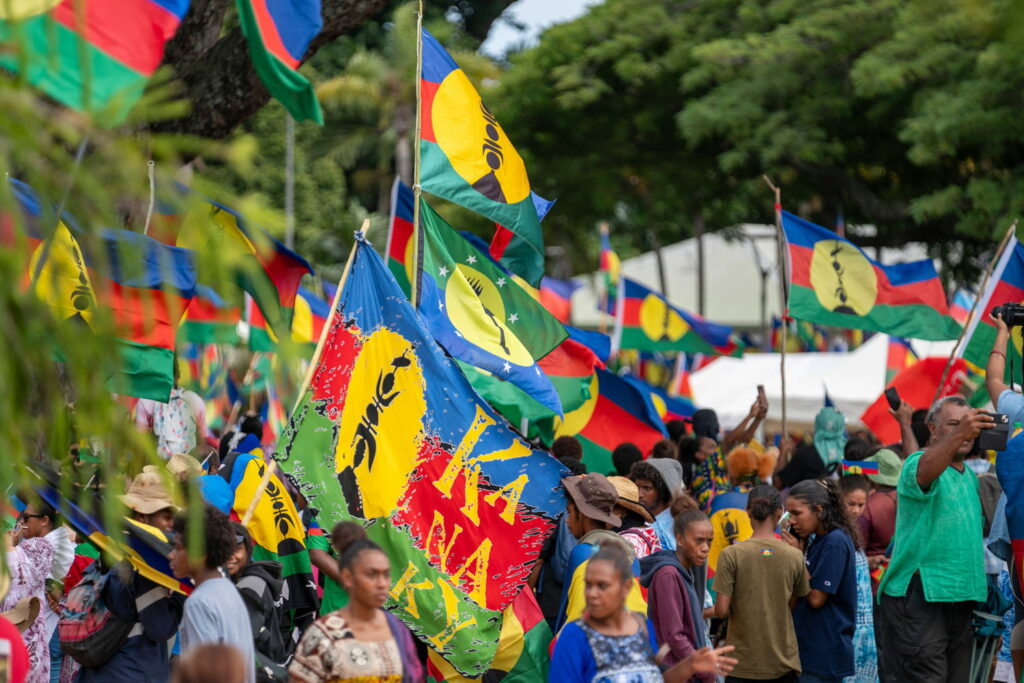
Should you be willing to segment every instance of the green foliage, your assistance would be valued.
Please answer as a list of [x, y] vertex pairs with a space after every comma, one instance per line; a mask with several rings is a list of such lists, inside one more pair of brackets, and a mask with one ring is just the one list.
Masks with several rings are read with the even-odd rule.
[[965, 248], [941, 254], [954, 260], [945, 274], [960, 278], [978, 270], [977, 254], [990, 247], [1022, 209], [1021, 122], [1018, 112], [1022, 87], [1022, 15], [1010, 0], [846, 0], [724, 0], [712, 3], [606, 1], [578, 19], [545, 31], [536, 47], [512, 56], [492, 108], [526, 158], [535, 189], [560, 201], [547, 223], [549, 240], [563, 238], [585, 248], [577, 268], [592, 268], [596, 258], [595, 222], [610, 218], [622, 251], [647, 248], [647, 231], [653, 228], [663, 242], [687, 237], [698, 212], [714, 230], [742, 220], [771, 221], [771, 198], [760, 177], [766, 173], [782, 186], [784, 204], [828, 226], [842, 208], [848, 224], [874, 223], [880, 231], [871, 243], [962, 240]]

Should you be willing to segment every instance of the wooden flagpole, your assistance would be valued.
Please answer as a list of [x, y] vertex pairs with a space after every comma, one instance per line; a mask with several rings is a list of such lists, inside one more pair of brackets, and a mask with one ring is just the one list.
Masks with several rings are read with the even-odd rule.
[[[336, 315], [341, 295], [347, 281], [359, 245], [358, 240], [352, 247], [343, 273], [333, 299], [330, 313], [322, 329], [317, 346], [298, 393], [291, 413], [293, 417], [301, 402], [304, 395], [310, 386], [334, 319]], [[247, 526], [267, 486], [277, 470], [277, 461], [272, 459], [267, 465], [263, 476], [241, 521], [243, 526]], [[359, 232], [365, 236], [370, 226], [370, 219], [364, 219]]]
[[422, 191], [420, 182], [421, 164], [422, 120], [422, 95], [423, 51], [423, 0], [419, 0], [417, 9], [416, 78], [415, 86], [416, 104], [414, 163], [413, 193], [414, 197], [413, 218], [414, 257], [413, 259], [414, 269], [411, 287], [411, 302], [414, 308], [418, 308], [421, 291], [420, 281], [424, 248], [422, 231], [420, 223], [420, 206]]
[[774, 207], [776, 223], [776, 232], [778, 256], [778, 265], [782, 306], [780, 364], [781, 404], [781, 431], [783, 439], [788, 436], [787, 425], [786, 373], [785, 373], [788, 324], [788, 316], [787, 263], [781, 213], [782, 209], [780, 188], [774, 184], [767, 175], [763, 175], [764, 180], [774, 193]]
[[990, 262], [984, 274], [981, 285], [966, 322], [948, 358], [932, 401], [933, 403], [939, 399], [954, 360], [959, 356], [960, 348], [973, 321], [986, 290], [989, 281], [996, 265], [1002, 257], [1011, 237], [1015, 234], [1018, 223], [1018, 219], [1015, 219], [1004, 236], [993, 258]]

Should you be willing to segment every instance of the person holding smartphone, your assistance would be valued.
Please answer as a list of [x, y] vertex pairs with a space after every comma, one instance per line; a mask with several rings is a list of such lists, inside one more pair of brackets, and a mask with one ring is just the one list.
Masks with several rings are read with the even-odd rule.
[[930, 432], [929, 448], [908, 456], [899, 475], [897, 487], [898, 509], [891, 561], [879, 587], [878, 633], [882, 648], [880, 661], [884, 681], [907, 683], [963, 682], [969, 678], [972, 642], [971, 618], [976, 603], [987, 598], [983, 544], [983, 521], [976, 474], [963, 464], [982, 431], [996, 426], [992, 415], [971, 408], [962, 397], [952, 396], [935, 401], [926, 417]]

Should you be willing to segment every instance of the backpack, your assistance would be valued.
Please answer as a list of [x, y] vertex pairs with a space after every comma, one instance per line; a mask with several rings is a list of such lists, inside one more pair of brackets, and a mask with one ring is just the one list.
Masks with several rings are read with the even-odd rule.
[[164, 404], [156, 404], [153, 413], [153, 431], [157, 438], [158, 444], [158, 452], [162, 457], [167, 458], [176, 453], [188, 453], [196, 446], [196, 422], [190, 406], [186, 399], [184, 390], [176, 387], [171, 392], [168, 402]]
[[133, 626], [108, 608], [101, 597], [110, 574], [102, 572], [97, 566], [99, 562], [94, 562], [86, 570], [80, 582], [66, 594], [58, 623], [58, 631], [61, 648], [81, 665], [88, 668], [100, 666], [113, 657], [125, 643]]

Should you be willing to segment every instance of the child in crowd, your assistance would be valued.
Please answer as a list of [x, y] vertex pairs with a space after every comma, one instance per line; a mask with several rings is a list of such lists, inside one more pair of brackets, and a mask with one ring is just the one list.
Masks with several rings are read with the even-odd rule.
[[[862, 546], [858, 543], [855, 557], [857, 592], [856, 624], [853, 641], [856, 675], [844, 679], [844, 683], [875, 683], [878, 679], [878, 661], [873, 621], [873, 597], [870, 573], [867, 557]], [[850, 517], [855, 521], [864, 512], [871, 489], [870, 483], [864, 475], [852, 474], [841, 477], [838, 483], [843, 502]]]

